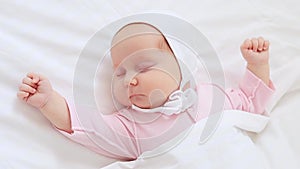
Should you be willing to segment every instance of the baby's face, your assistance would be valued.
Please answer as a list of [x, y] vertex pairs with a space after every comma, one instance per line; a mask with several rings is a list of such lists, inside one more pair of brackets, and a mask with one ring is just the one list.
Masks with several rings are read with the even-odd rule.
[[114, 69], [113, 86], [113, 93], [118, 102], [126, 106], [130, 106], [133, 104], [142, 108], [152, 108], [160, 106], [165, 102], [170, 94], [179, 88], [180, 80], [180, 70], [176, 60], [164, 37], [154, 28], [145, 24], [132, 24], [121, 30], [115, 37], [112, 44], [111, 55]]

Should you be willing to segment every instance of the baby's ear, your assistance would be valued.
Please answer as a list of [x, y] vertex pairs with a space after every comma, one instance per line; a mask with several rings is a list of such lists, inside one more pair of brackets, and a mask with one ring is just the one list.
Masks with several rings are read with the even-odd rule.
[[189, 88], [190, 88], [190, 81], [186, 83], [182, 89], [184, 91]]

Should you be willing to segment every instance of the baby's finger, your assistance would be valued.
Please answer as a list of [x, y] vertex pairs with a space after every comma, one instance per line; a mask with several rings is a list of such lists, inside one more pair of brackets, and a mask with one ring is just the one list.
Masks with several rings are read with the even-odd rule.
[[267, 40], [264, 41], [263, 50], [268, 50], [270, 45], [270, 42]]
[[31, 72], [27, 74], [27, 77], [31, 78], [33, 83], [38, 83], [40, 79], [40, 75], [36, 73]]
[[26, 77], [24, 79], [23, 77], [22, 83], [26, 84], [34, 88], [37, 88], [37, 84], [32, 81], [34, 80], [30, 79], [32, 78]]
[[258, 51], [262, 51], [263, 49], [264, 43], [264, 39], [261, 37], [259, 37], [258, 40]]
[[253, 46], [252, 49], [255, 53], [256, 52], [258, 48], [258, 40], [255, 38], [254, 37], [251, 41]]
[[25, 100], [29, 95], [29, 93], [28, 92], [20, 91], [17, 93], [17, 97], [20, 99]]
[[36, 89], [35, 89], [30, 86], [26, 84], [22, 84], [19, 86], [19, 90], [25, 92], [32, 93], [33, 95], [36, 91]]

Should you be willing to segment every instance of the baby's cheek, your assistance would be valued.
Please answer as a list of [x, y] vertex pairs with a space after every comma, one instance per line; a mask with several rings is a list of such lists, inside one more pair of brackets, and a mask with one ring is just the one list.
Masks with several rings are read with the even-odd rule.
[[159, 89], [155, 89], [151, 91], [149, 95], [149, 99], [148, 97], [151, 107], [157, 107], [163, 105], [166, 100], [168, 96], [168, 94], [166, 94], [163, 90]]
[[168, 97], [169, 94], [173, 91], [179, 87], [179, 80], [178, 80], [170, 74], [167, 72], [166, 72], [159, 70], [156, 70], [149, 72], [148, 76], [143, 77], [143, 81], [145, 82], [144, 87], [146, 89], [150, 92], [153, 92], [153, 90], [158, 90]]
[[127, 106], [131, 105], [128, 99], [127, 92], [127, 90], [123, 88], [120, 84], [114, 84], [113, 89], [113, 97], [114, 101], [116, 101], [121, 104], [125, 106]]

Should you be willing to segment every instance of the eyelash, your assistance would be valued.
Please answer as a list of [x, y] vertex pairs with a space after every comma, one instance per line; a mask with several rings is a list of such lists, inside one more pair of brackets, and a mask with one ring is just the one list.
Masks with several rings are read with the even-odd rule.
[[[123, 68], [122, 70], [117, 70], [117, 72], [115, 73], [117, 77], [121, 77], [121, 76], [125, 75], [126, 72], [125, 71]], [[121, 73], [120, 71], [122, 71]], [[120, 73], [119, 72], [120, 72]]]
[[151, 66], [147, 67], [139, 68], [138, 71], [140, 73], [144, 73], [150, 70]]
[[[139, 68], [137, 68], [137, 71], [140, 73], [144, 73], [152, 69], [150, 68], [152, 67], [156, 64], [144, 64], [143, 66], [139, 66]], [[126, 74], [126, 70], [122, 68], [118, 70], [117, 70], [116, 76], [119, 77], [120, 77]], [[122, 71], [120, 73], [118, 71]]]
[[145, 63], [140, 65], [138, 69], [138, 71], [144, 73], [142, 72], [146, 72], [152, 68], [155, 64], [156, 63], [150, 63], [152, 62], [148, 63]]

